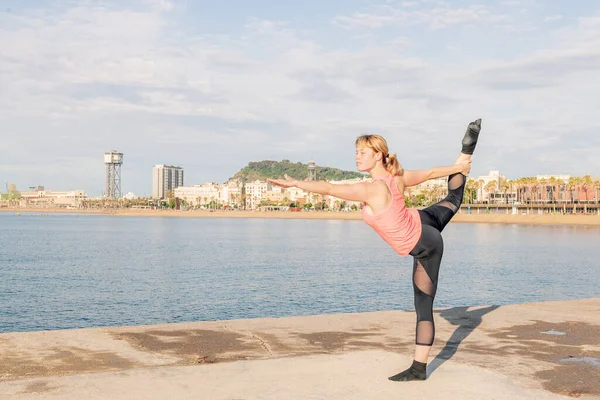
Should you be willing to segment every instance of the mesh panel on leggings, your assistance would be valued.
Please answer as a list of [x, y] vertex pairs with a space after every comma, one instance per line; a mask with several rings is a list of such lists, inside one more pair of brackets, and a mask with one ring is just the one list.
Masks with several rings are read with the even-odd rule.
[[417, 261], [413, 274], [413, 283], [415, 287], [415, 292], [417, 303], [417, 311], [418, 319], [416, 329], [416, 344], [430, 346], [433, 342], [435, 334], [432, 311], [433, 303], [436, 291], [436, 286], [421, 263]]
[[448, 181], [448, 196], [444, 199], [436, 204], [437, 205], [449, 208], [455, 213], [462, 202], [464, 191], [464, 186], [466, 181], [466, 177], [463, 174], [460, 173], [449, 176]]

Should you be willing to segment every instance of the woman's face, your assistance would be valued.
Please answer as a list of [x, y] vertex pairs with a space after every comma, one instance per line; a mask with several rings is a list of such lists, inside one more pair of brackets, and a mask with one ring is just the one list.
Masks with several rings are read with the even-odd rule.
[[355, 160], [356, 162], [357, 170], [361, 172], [366, 172], [370, 170], [375, 167], [377, 160], [376, 158], [377, 154], [371, 148], [361, 147], [356, 147], [356, 153]]

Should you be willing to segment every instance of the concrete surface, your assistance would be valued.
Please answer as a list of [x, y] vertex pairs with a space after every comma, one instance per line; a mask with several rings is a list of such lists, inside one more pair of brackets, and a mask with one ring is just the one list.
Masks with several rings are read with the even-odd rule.
[[173, 324], [0, 334], [0, 399], [355, 399], [425, 398], [430, 399], [562, 399], [573, 398], [600, 399], [600, 299], [435, 310], [437, 337], [428, 368], [428, 379], [423, 382], [392, 382], [387, 379], [411, 364], [414, 338], [414, 313], [397, 311]]

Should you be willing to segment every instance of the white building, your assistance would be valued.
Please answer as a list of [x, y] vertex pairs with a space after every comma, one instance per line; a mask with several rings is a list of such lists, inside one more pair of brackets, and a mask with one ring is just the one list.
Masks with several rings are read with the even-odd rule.
[[227, 206], [232, 208], [241, 207], [242, 203], [242, 198], [243, 186], [241, 182], [235, 181], [229, 181], [224, 184], [220, 186], [220, 198], [223, 205]]
[[87, 194], [83, 190], [63, 191], [40, 190], [36, 191], [31, 191], [21, 192], [21, 204], [26, 206], [37, 207], [79, 207], [83, 201], [88, 198]]
[[152, 187], [152, 198], [162, 199], [166, 198], [168, 192], [184, 185], [184, 176], [182, 168], [168, 165], [157, 165], [153, 168]]
[[436, 195], [439, 199], [443, 198], [448, 194], [448, 190], [447, 181], [448, 177], [442, 177], [440, 178], [432, 179], [411, 187], [406, 188], [405, 190], [408, 196], [413, 196], [421, 194], [425, 191], [432, 191], [437, 189]]
[[215, 183], [207, 182], [201, 185], [185, 186], [181, 186], [174, 189], [174, 196], [181, 199], [194, 206], [199, 206], [206, 205], [214, 201], [218, 204], [222, 203], [222, 197], [221, 187]]
[[247, 209], [256, 209], [260, 204], [263, 199], [263, 195], [267, 192], [272, 190], [273, 185], [269, 182], [257, 180], [253, 182], [249, 182], [244, 185], [243, 193], [245, 204]]
[[492, 203], [494, 199], [491, 198], [491, 195], [495, 194], [495, 192], [491, 193], [487, 190], [486, 191], [486, 186], [491, 182], [496, 182], [496, 191], [499, 191], [501, 183], [507, 178], [498, 171], [490, 171], [487, 176], [479, 176], [474, 179], [476, 183], [477, 191], [477, 203]]
[[284, 195], [292, 202], [296, 202], [299, 200], [306, 201], [304, 202], [309, 202], [308, 199], [308, 193], [305, 191], [301, 189], [293, 187], [294, 188], [287, 188], [285, 191]]

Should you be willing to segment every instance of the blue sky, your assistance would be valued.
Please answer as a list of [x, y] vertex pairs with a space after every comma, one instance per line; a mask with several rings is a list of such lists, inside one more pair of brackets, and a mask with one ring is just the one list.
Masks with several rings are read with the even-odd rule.
[[354, 137], [366, 132], [383, 134], [406, 168], [417, 169], [452, 163], [460, 148], [460, 140], [468, 122], [483, 117], [483, 133], [473, 164], [474, 177], [496, 168], [510, 178], [553, 173], [600, 176], [600, 95], [600, 4], [590, 1], [543, 1], [539, 0], [459, 1], [418, 0], [408, 1], [214, 1], [169, 0], [41, 1], [25, 0], [0, 7], [0, 180], [17, 184], [20, 189], [39, 184], [55, 190], [83, 189], [93, 196], [100, 195], [104, 186], [103, 152], [115, 149], [124, 153], [122, 191], [150, 195], [152, 165], [165, 163], [184, 166], [187, 184], [225, 181], [250, 161], [287, 159], [354, 170]]

